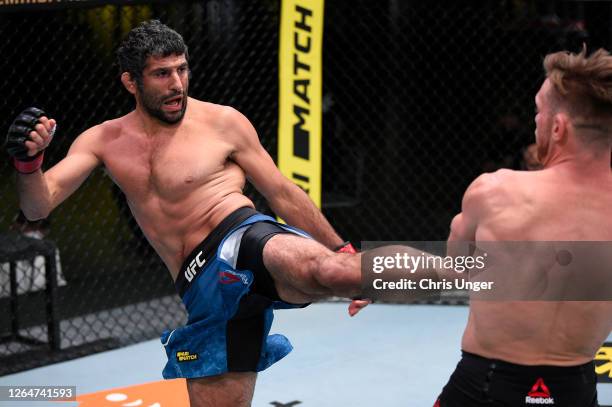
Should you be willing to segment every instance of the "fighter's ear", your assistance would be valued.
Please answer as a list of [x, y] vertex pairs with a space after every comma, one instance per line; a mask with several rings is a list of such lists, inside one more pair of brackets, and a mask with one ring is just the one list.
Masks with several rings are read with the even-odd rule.
[[124, 86], [131, 94], [135, 94], [137, 89], [135, 80], [132, 77], [129, 72], [123, 72], [121, 75], [121, 81]]
[[553, 141], [559, 144], [565, 144], [567, 140], [569, 127], [569, 119], [566, 113], [562, 112], [559, 112], [554, 115], [553, 119], [552, 132], [552, 137]]

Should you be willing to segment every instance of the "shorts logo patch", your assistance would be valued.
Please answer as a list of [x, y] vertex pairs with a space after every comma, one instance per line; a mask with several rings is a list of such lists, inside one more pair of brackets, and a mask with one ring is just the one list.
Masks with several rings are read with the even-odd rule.
[[230, 271], [223, 271], [219, 273], [219, 282], [222, 284], [231, 284], [236, 283], [242, 281], [246, 286], [248, 283], [248, 279], [246, 276]]
[[203, 256], [203, 252], [201, 251], [194, 257], [196, 258], [192, 259], [187, 268], [184, 272], [184, 275], [187, 281], [190, 282], [192, 281], [198, 272], [198, 268], [199, 270], [206, 263], [206, 259]]
[[185, 362], [194, 361], [198, 359], [198, 355], [197, 353], [193, 353], [193, 354], [188, 351], [177, 351], [176, 354], [177, 362]]
[[525, 404], [530, 405], [553, 405], [555, 404], [548, 387], [544, 382], [542, 378], [538, 378], [534, 385], [532, 386], [531, 390], [528, 394], [525, 399]]

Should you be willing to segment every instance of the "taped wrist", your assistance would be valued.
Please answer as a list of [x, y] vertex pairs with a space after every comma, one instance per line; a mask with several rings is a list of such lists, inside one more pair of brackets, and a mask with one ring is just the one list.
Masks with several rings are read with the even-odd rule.
[[357, 251], [354, 247], [350, 241], [346, 241], [339, 246], [333, 249], [334, 252], [339, 253], [344, 253], [355, 254], [358, 252]]
[[37, 171], [41, 168], [43, 161], [44, 156], [44, 152], [42, 151], [31, 157], [30, 156], [31, 160], [19, 160], [13, 157], [12, 162], [14, 167], [19, 173], [24, 174], [29, 174], [33, 173]]

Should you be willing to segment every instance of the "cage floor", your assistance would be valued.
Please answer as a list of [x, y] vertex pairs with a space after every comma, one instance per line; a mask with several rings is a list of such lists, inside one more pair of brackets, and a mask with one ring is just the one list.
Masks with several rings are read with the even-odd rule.
[[[393, 305], [372, 305], [354, 318], [348, 318], [345, 303], [313, 304], [304, 310], [278, 311], [272, 331], [282, 333], [290, 338], [295, 350], [282, 361], [259, 375], [252, 406], [303, 406], [324, 407], [352, 406], [357, 407], [390, 406], [431, 407], [460, 357], [460, 339], [466, 320], [468, 308], [463, 306]], [[75, 385], [79, 395], [159, 381], [165, 361], [165, 354], [160, 343], [155, 340], [131, 346], [0, 378], [0, 385]], [[612, 405], [612, 384], [598, 384], [599, 398], [602, 405]], [[131, 400], [126, 398], [125, 403], [109, 401], [95, 405], [114, 407], [129, 404]], [[19, 406], [44, 406], [50, 404], [21, 402]], [[53, 403], [54, 406], [76, 406], [78, 403]], [[142, 406], [155, 406], [154, 400], [144, 400]], [[0, 402], [0, 406], [13, 405], [7, 402]]]

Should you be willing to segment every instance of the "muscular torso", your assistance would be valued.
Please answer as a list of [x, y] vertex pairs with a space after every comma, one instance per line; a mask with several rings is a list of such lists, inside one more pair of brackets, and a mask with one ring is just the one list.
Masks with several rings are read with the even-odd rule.
[[[609, 211], [612, 206], [612, 173], [595, 179], [572, 177], [558, 169], [552, 168], [547, 170], [532, 172], [518, 172], [502, 171], [493, 175], [501, 183], [490, 203], [492, 210], [477, 226], [476, 241], [612, 241], [612, 218]], [[462, 348], [467, 351], [491, 358], [527, 365], [551, 365], [566, 366], [584, 363], [591, 360], [602, 342], [606, 339], [612, 328], [612, 302], [517, 302], [472, 301], [468, 323], [462, 341]], [[516, 270], [521, 270], [521, 262], [527, 260], [516, 258]]]
[[184, 259], [209, 233], [224, 218], [237, 208], [245, 206], [253, 206], [252, 202], [241, 193], [245, 182], [245, 172], [230, 158], [235, 146], [226, 133], [221, 119], [224, 107], [190, 99], [187, 112], [180, 126], [166, 129], [148, 135], [134, 112], [113, 121], [104, 123], [98, 154], [110, 175], [126, 195], [131, 211], [149, 241], [168, 267], [174, 280]]

